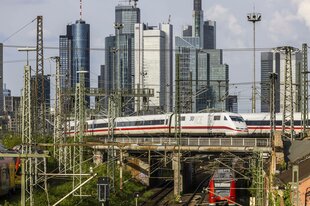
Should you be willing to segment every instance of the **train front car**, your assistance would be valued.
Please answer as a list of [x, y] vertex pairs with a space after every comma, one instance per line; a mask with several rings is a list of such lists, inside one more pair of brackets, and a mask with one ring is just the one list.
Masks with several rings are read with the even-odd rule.
[[[248, 132], [247, 126], [242, 117], [238, 114], [234, 113], [218, 112], [212, 113], [195, 113], [181, 114], [181, 130], [184, 135], [207, 137], [230, 136], [246, 135]], [[175, 124], [175, 118], [172, 118], [171, 124], [172, 128]]]
[[235, 205], [236, 199], [236, 180], [235, 180], [233, 172], [229, 169], [217, 169], [214, 174], [209, 183], [208, 193], [209, 197], [209, 206], [222, 205], [227, 205], [231, 206]]
[[229, 135], [233, 136], [237, 136], [248, 135], [248, 128], [246, 123], [242, 117], [242, 116], [236, 113], [223, 113], [224, 117], [224, 121], [225, 120], [225, 116], [228, 121], [228, 123], [232, 129], [228, 130], [226, 134]]

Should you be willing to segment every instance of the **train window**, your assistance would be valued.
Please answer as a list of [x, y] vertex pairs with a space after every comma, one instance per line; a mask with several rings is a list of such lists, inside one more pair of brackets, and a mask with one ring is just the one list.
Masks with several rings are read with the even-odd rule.
[[227, 120], [227, 118], [228, 117], [224, 116], [224, 120]]
[[185, 116], [182, 116], [181, 119], [181, 121], [185, 121]]
[[234, 121], [240, 122], [244, 122], [243, 118], [239, 116], [230, 116], [231, 120]]
[[194, 121], [195, 117], [193, 116], [191, 116], [190, 119], [190, 121]]
[[220, 116], [214, 116], [214, 119], [215, 121], [220, 120]]
[[108, 123], [101, 123], [97, 124], [94, 124], [94, 128], [104, 128], [108, 127]]
[[136, 121], [136, 126], [140, 126], [143, 125], [143, 121]]
[[152, 125], [152, 121], [150, 120], [148, 121], [144, 121], [144, 124], [142, 125]]

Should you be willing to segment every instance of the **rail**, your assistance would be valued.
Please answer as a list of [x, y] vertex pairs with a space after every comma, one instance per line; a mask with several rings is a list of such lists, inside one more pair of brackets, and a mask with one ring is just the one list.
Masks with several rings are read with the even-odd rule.
[[[214, 138], [181, 138], [181, 146], [197, 146], [197, 147], [201, 146], [208, 147], [208, 146], [213, 147], [271, 147], [271, 143], [269, 138], [233, 138], [235, 137], [227, 138], [216, 138], [212, 137]], [[141, 145], [147, 145], [168, 146], [172, 146], [177, 145], [177, 142], [175, 138], [139, 138], [125, 137], [127, 138], [116, 138], [115, 141], [121, 143], [125, 143]], [[105, 139], [105, 142], [107, 142], [107, 139]]]

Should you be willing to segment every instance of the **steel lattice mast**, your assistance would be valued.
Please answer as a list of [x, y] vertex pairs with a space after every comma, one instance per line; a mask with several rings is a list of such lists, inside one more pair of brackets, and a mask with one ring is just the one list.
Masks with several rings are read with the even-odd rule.
[[63, 112], [63, 101], [61, 93], [60, 80], [60, 58], [58, 57], [54, 57], [52, 58], [56, 60], [56, 75], [55, 79], [56, 84], [55, 105], [54, 129], [54, 158], [58, 160], [59, 172], [63, 172], [62, 171], [66, 172], [65, 156], [64, 153], [65, 147], [58, 146], [64, 143], [64, 129]]
[[302, 88], [302, 105], [301, 109], [302, 121], [302, 134], [303, 138], [307, 136], [308, 120], [308, 111], [309, 113], [308, 104], [308, 84], [309, 86], [308, 79], [308, 72], [309, 74], [308, 67], [308, 48], [307, 44], [303, 44], [302, 47], [302, 65], [303, 67], [302, 72], [303, 80], [301, 88]]
[[[32, 154], [32, 134], [31, 113], [32, 109], [31, 104], [31, 89], [30, 85], [31, 73], [31, 67], [27, 64], [24, 68], [24, 84], [22, 102], [22, 154]], [[34, 182], [33, 175], [34, 171], [33, 162], [33, 158], [26, 159], [22, 159], [22, 164], [25, 164], [25, 169], [23, 166], [22, 174], [25, 174], [25, 180], [20, 180], [22, 181], [21, 186], [21, 206], [28, 205], [28, 204], [33, 205], [34, 201], [33, 194], [33, 188]]]
[[[79, 81], [76, 85], [75, 98], [75, 128], [74, 143], [78, 143], [79, 145], [78, 146], [74, 146], [73, 153], [73, 190], [82, 184], [82, 175], [81, 177], [82, 172], [83, 152], [83, 146], [81, 145], [83, 141], [84, 132], [85, 126], [84, 128], [85, 120], [85, 75], [86, 71], [82, 68], [81, 69], [78, 73], [79, 77]], [[80, 187], [79, 190], [72, 194], [82, 197], [82, 187]]]
[[37, 16], [37, 35], [36, 56], [36, 71], [34, 87], [34, 106], [35, 104], [34, 113], [34, 118], [36, 118], [36, 121], [34, 123], [34, 128], [36, 132], [43, 134], [45, 133], [46, 126], [45, 121], [46, 112], [45, 103], [45, 98], [44, 77], [44, 62], [43, 41], [43, 17], [41, 16]]
[[292, 55], [293, 55], [300, 50], [297, 49], [289, 46], [285, 46], [283, 47], [279, 47], [273, 50], [280, 52], [285, 55], [284, 79], [283, 96], [283, 107], [282, 128], [282, 135], [283, 137], [288, 139], [293, 140], [294, 134], [294, 105], [293, 90], [293, 86], [292, 65]]

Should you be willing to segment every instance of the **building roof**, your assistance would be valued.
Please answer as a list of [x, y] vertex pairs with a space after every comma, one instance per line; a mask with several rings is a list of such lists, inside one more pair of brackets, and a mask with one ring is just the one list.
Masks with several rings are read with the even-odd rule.
[[[303, 161], [298, 164], [299, 166], [299, 181], [301, 181], [305, 179], [310, 178], [310, 158], [307, 159]], [[285, 171], [278, 176], [281, 181], [286, 184], [290, 182], [292, 182], [292, 168], [289, 168], [291, 169]]]
[[293, 163], [299, 161], [303, 159], [305, 159], [310, 156], [310, 149], [309, 151], [310, 145], [310, 140], [304, 140], [300, 141], [296, 140], [297, 141], [293, 141], [291, 146], [289, 150], [289, 154], [288, 157], [290, 161], [291, 162]]

